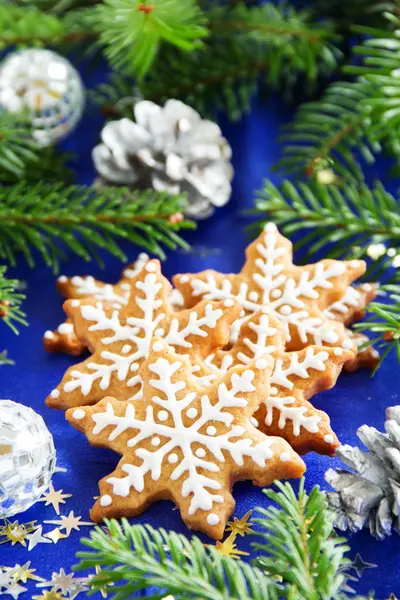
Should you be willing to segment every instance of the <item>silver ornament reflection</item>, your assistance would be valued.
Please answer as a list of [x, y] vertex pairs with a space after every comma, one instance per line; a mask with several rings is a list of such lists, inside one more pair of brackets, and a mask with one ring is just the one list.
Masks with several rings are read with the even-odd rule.
[[31, 120], [35, 138], [37, 142], [44, 146], [49, 145], [65, 137], [76, 125], [82, 116], [85, 100], [83, 84], [79, 74], [69, 61], [55, 52], [45, 49], [28, 49], [9, 53], [0, 65], [0, 109], [12, 113], [19, 113], [26, 112]]
[[4, 519], [26, 510], [38, 500], [48, 487], [55, 468], [56, 456], [53, 439], [42, 418], [33, 409], [9, 400], [0, 400], [0, 519]]
[[127, 185], [140, 188], [151, 187], [158, 191], [166, 191], [172, 194], [185, 192], [188, 197], [187, 215], [193, 218], [205, 218], [213, 214], [215, 206], [222, 206], [228, 202], [231, 194], [231, 181], [233, 177], [233, 169], [230, 162], [231, 148], [217, 124], [208, 120], [202, 120], [199, 114], [194, 109], [175, 99], [169, 99], [163, 108], [150, 101], [139, 101], [134, 107], [135, 122], [127, 118], [107, 123], [101, 134], [102, 142], [93, 149], [93, 159], [97, 171], [105, 182], [115, 185]]

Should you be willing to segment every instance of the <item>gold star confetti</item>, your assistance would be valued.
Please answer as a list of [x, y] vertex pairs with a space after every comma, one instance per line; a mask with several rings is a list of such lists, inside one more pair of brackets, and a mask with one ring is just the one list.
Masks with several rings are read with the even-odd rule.
[[[107, 591], [107, 587], [100, 587], [102, 588], [98, 588], [98, 590], [103, 598], [107, 598], [108, 596]], [[95, 568], [96, 575], [99, 575], [101, 572], [101, 567], [98, 565], [96, 565]], [[114, 585], [113, 583], [109, 583], [108, 585], [109, 587]]]
[[80, 531], [80, 527], [85, 525], [86, 526], [91, 526], [95, 524], [91, 522], [85, 522], [81, 521], [82, 517], [74, 515], [74, 511], [70, 511], [69, 515], [67, 516], [62, 515], [59, 521], [54, 520], [44, 521], [44, 523], [48, 524], [52, 524], [59, 525], [59, 529], [65, 529], [66, 536], [68, 537], [72, 530]]
[[39, 501], [42, 502], [46, 502], [45, 506], [52, 505], [57, 515], [60, 515], [60, 504], [65, 504], [66, 500], [64, 499], [70, 498], [73, 494], [63, 494], [63, 490], [55, 490], [53, 485], [54, 484], [50, 483], [49, 492], [45, 493]]
[[70, 598], [72, 593], [76, 597], [79, 593], [88, 589], [88, 577], [82, 578], [75, 578], [74, 573], [67, 574], [62, 567], [59, 572], [53, 572], [50, 581], [45, 581], [36, 585], [39, 588], [51, 587], [52, 591], [63, 593], [63, 595], [67, 594]]
[[16, 600], [20, 597], [18, 596], [28, 590], [27, 588], [20, 586], [18, 582], [15, 581], [14, 576], [19, 566], [20, 565], [15, 565], [14, 567], [0, 568], [0, 595], [9, 595]]
[[31, 561], [29, 561], [22, 566], [17, 564], [13, 567], [0, 567], [0, 569], [4, 569], [8, 573], [12, 572], [10, 575], [13, 580], [17, 583], [21, 582], [23, 583], [27, 583], [28, 579], [34, 580], [42, 582], [46, 580], [34, 574], [36, 571], [36, 569], [30, 569]]
[[10, 541], [13, 546], [18, 543], [23, 544], [21, 545], [26, 546], [26, 542], [25, 539], [30, 532], [34, 531], [37, 527], [37, 521], [33, 521], [23, 524], [21, 524], [17, 521], [12, 522], [6, 519], [4, 521], [4, 525], [0, 526], [0, 544], [2, 544]]
[[252, 513], [252, 510], [249, 510], [240, 520], [235, 516], [233, 522], [228, 522], [226, 529], [239, 536], [244, 537], [245, 534], [254, 531], [251, 529], [252, 523], [248, 522], [250, 517]]
[[55, 544], [60, 540], [68, 537], [67, 535], [63, 534], [59, 528], [56, 528], [45, 534], [46, 538], [47, 537]]
[[63, 600], [63, 596], [59, 593], [54, 591], [55, 590], [46, 591], [48, 590], [44, 591], [43, 590], [43, 594], [39, 596], [34, 596], [33, 595], [32, 600]]
[[232, 532], [223, 542], [219, 541], [216, 542], [215, 549], [222, 555], [237, 559], [241, 556], [249, 555], [250, 553], [239, 550], [236, 546], [235, 541], [236, 537], [236, 533]]

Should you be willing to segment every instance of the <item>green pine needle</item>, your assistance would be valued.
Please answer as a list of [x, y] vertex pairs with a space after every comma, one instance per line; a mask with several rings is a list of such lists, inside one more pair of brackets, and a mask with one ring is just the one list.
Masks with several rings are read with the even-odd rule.
[[396, 248], [400, 247], [400, 227], [399, 200], [394, 198], [383, 186], [380, 182], [375, 183], [371, 190], [366, 184], [355, 181], [340, 181], [336, 184], [324, 185], [313, 181], [306, 183], [294, 183], [286, 179], [278, 188], [271, 181], [265, 180], [263, 190], [257, 194], [255, 214], [262, 218], [256, 225], [257, 229], [261, 228], [268, 220], [272, 220], [280, 227], [284, 234], [289, 236], [297, 232], [305, 231], [297, 247], [307, 246], [308, 254], [323, 250], [326, 256], [359, 258], [365, 256], [370, 244], [383, 243]]
[[326, 503], [324, 494], [316, 487], [307, 496], [302, 480], [297, 498], [290, 484], [277, 483], [278, 491], [264, 491], [277, 505], [267, 509], [256, 509], [262, 515], [258, 520], [261, 530], [255, 534], [261, 541], [252, 545], [260, 552], [255, 567], [241, 560], [234, 560], [221, 554], [211, 545], [204, 546], [198, 538], [192, 537], [190, 541], [182, 535], [149, 526], [131, 525], [124, 519], [121, 526], [116, 520], [106, 521], [109, 533], [97, 528], [90, 533], [90, 538], [80, 540], [90, 550], [76, 554], [81, 560], [76, 569], [92, 569], [98, 564], [102, 570], [91, 581], [92, 590], [105, 590], [114, 600], [121, 600], [132, 597], [135, 592], [146, 592], [146, 598], [159, 599], [171, 593], [176, 600], [191, 598], [206, 600], [277, 600], [283, 598], [294, 600], [344, 600], [348, 597], [343, 590], [348, 578], [346, 570], [350, 561], [343, 556], [348, 549], [343, 539], [333, 537], [333, 516]]
[[[0, 321], [3, 321], [7, 325], [17, 334], [18, 332], [16, 324], [23, 325], [27, 325], [24, 312], [20, 308], [22, 302], [25, 298], [25, 295], [19, 292], [18, 288], [21, 283], [17, 280], [11, 280], [6, 277], [6, 266], [0, 266]], [[7, 358], [6, 353], [2, 352], [0, 358], [2, 364], [6, 364]]]
[[258, 570], [245, 563], [222, 555], [214, 548], [209, 546], [205, 547], [199, 539], [194, 537], [189, 541], [185, 536], [162, 529], [154, 529], [149, 525], [130, 525], [125, 518], [120, 525], [116, 520], [105, 521], [110, 533], [106, 533], [100, 528], [91, 531], [90, 538], [81, 540], [91, 551], [77, 553], [80, 562], [76, 569], [92, 569], [99, 565], [102, 571], [91, 580], [92, 590], [106, 589], [112, 599], [121, 600], [132, 597], [135, 592], [144, 592], [147, 598], [157, 600], [171, 593], [178, 600], [185, 598], [194, 598], [205, 600], [277, 600], [276, 587]]
[[0, 352], [0, 366], [10, 366], [15, 364], [14, 361], [8, 358], [8, 354], [6, 350]]
[[150, 190], [133, 191], [123, 188], [108, 188], [97, 190], [93, 188], [75, 186], [65, 187], [61, 184], [49, 184], [39, 183], [33, 186], [23, 182], [12, 187], [0, 188], [0, 257], [15, 265], [18, 254], [23, 254], [31, 267], [35, 264], [34, 250], [40, 255], [46, 264], [56, 271], [59, 265], [59, 260], [67, 250], [88, 261], [95, 259], [102, 263], [97, 250], [104, 250], [123, 260], [127, 260], [119, 244], [121, 240], [131, 241], [164, 259], [163, 245], [172, 249], [187, 246], [177, 233], [180, 228], [194, 227], [192, 222], [184, 220], [176, 222], [175, 215], [181, 211], [185, 204], [183, 196], [170, 196]]
[[105, 54], [115, 69], [124, 71], [141, 78], [147, 73], [158, 51], [162, 41], [172, 44], [182, 50], [190, 51], [199, 46], [200, 39], [206, 36], [208, 31], [205, 25], [205, 18], [195, 0], [154, 0], [141, 2], [140, 0], [104, 0], [103, 4], [99, 3], [93, 13], [94, 23], [100, 34], [100, 43], [105, 46]]
[[400, 66], [400, 18], [390, 13], [385, 13], [388, 29], [376, 29], [369, 27], [353, 27], [354, 31], [363, 38], [363, 43], [353, 49], [354, 56], [362, 59], [361, 64], [354, 64], [354, 60], [344, 69], [346, 73], [358, 76], [354, 81], [333, 82], [320, 100], [302, 105], [299, 109], [293, 122], [287, 129], [287, 133], [281, 139], [287, 143], [282, 160], [276, 166], [288, 173], [297, 172], [312, 176], [330, 163], [340, 175], [357, 176], [361, 178], [362, 172], [360, 165], [362, 160], [372, 164], [375, 160], [375, 155], [386, 149], [400, 159], [400, 86], [398, 77]]
[[[155, 61], [152, 69], [140, 84], [137, 94], [161, 104], [171, 96], [193, 106], [203, 115], [215, 116], [218, 111], [224, 110], [233, 121], [250, 111], [251, 101], [259, 88], [260, 80], [266, 90], [283, 89], [288, 97], [299, 79], [309, 92], [314, 90], [319, 77], [331, 74], [337, 66], [341, 53], [335, 44], [337, 40], [331, 24], [325, 22], [323, 27], [313, 22], [308, 11], [297, 10], [286, 3], [275, 4], [268, 2], [259, 7], [247, 7], [242, 3], [221, 8], [213, 8], [206, 12], [210, 30], [210, 35], [199, 48], [183, 57], [181, 52], [170, 46], [164, 48]], [[133, 82], [131, 77], [114, 75], [110, 83], [99, 87], [96, 94], [97, 101], [104, 106], [104, 113], [131, 115], [130, 104], [133, 93]]]
[[394, 349], [396, 351], [397, 359], [400, 365], [400, 284], [393, 283], [380, 287], [380, 293], [385, 295], [386, 302], [371, 302], [366, 308], [366, 319], [361, 323], [359, 323], [354, 326], [358, 331], [370, 333], [374, 334], [364, 346], [375, 345], [380, 351], [380, 359], [375, 368], [372, 374], [374, 374], [388, 354]]
[[304, 488], [304, 479], [302, 479], [297, 497], [290, 484], [277, 482], [278, 492], [271, 490], [263, 490], [266, 496], [277, 504], [265, 509], [257, 507], [257, 512], [263, 516], [252, 520], [261, 526], [261, 532], [254, 533], [263, 540], [253, 544], [255, 550], [262, 551], [254, 563], [270, 577], [281, 577], [289, 589], [293, 589], [302, 600], [326, 600], [330, 598], [337, 600], [348, 598], [343, 589], [347, 580], [346, 569], [351, 562], [343, 555], [350, 549], [344, 543], [346, 539], [334, 537], [334, 515], [328, 508], [324, 494], [316, 485], [308, 496]]

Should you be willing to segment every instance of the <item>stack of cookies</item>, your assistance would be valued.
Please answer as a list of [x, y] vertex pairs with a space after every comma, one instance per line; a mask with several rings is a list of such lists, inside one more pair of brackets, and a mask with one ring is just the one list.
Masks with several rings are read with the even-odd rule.
[[371, 349], [357, 351], [364, 340], [347, 327], [362, 316], [365, 306], [376, 294], [375, 286], [367, 284], [352, 287], [353, 282], [365, 272], [365, 262], [325, 260], [303, 267], [293, 266], [291, 245], [271, 222], [247, 250], [245, 263], [240, 273], [228, 275], [209, 270], [196, 274], [182, 274], [174, 277], [175, 290], [161, 272], [159, 262], [141, 254], [135, 264], [125, 269], [119, 282], [111, 285], [86, 277], [59, 277], [57, 287], [66, 300], [64, 307], [68, 319], [55, 330], [45, 332], [44, 343], [47, 350], [78, 355], [89, 352], [89, 358], [70, 368], [45, 402], [51, 407], [65, 410], [68, 421], [85, 434], [92, 445], [114, 449], [122, 457], [115, 471], [100, 482], [100, 495], [90, 514], [96, 523], [106, 517], [136, 516], [154, 501], [171, 498], [178, 507], [187, 526], [220, 540], [235, 504], [231, 493], [234, 482], [246, 479], [264, 487], [274, 480], [301, 476], [306, 468], [299, 455], [312, 451], [332, 456], [339, 444], [327, 414], [314, 408], [309, 399], [316, 393], [333, 387], [343, 367], [350, 370], [375, 364], [378, 355]]

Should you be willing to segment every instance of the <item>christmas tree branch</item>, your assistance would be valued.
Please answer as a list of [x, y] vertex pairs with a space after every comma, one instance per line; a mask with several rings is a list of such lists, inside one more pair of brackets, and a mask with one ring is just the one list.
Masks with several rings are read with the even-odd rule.
[[204, 13], [199, 8], [195, 0], [156, 0], [142, 2], [138, 0], [105, 0], [94, 8], [93, 15], [95, 27], [100, 35], [100, 43], [105, 47], [105, 54], [114, 68], [120, 71], [124, 71], [141, 78], [148, 72], [158, 51], [161, 42], [166, 42], [183, 50], [189, 51], [199, 47], [200, 39], [208, 34]]
[[185, 204], [183, 196], [170, 196], [150, 190], [133, 192], [123, 188], [107, 188], [100, 190], [85, 187], [39, 184], [32, 186], [22, 183], [8, 188], [0, 188], [0, 256], [14, 265], [18, 254], [22, 253], [30, 265], [34, 264], [33, 249], [39, 253], [47, 265], [57, 270], [60, 257], [68, 250], [87, 260], [94, 258], [101, 262], [98, 252], [101, 248], [120, 258], [127, 260], [117, 241], [125, 240], [139, 245], [164, 258], [163, 245], [172, 248], [187, 245], [176, 233], [181, 227], [193, 227], [192, 223], [184, 220], [180, 212]]
[[[386, 191], [381, 183], [375, 183], [371, 190], [366, 184], [356, 181], [339, 181], [339, 185], [334, 184], [326, 185], [315, 182], [293, 184], [290, 180], [286, 180], [278, 187], [267, 180], [256, 201], [256, 214], [261, 216], [261, 221], [257, 224], [257, 228], [272, 218], [287, 236], [306, 229], [298, 248], [308, 243], [308, 252], [312, 253], [323, 249], [327, 256], [361, 257], [366, 255], [371, 244], [384, 243], [395, 248], [400, 247], [400, 220], [398, 212], [399, 201]], [[388, 256], [393, 260], [394, 255]]]
[[[103, 589], [119, 600], [131, 597], [136, 592], [146, 591], [146, 597], [158, 599], [171, 593], [176, 600], [187, 598], [198, 598], [214, 600], [263, 600], [285, 598], [296, 600], [343, 600], [347, 597], [342, 589], [347, 579], [345, 570], [349, 562], [344, 555], [348, 548], [342, 544], [343, 540], [331, 537], [333, 532], [333, 517], [327, 506], [324, 495], [316, 487], [308, 497], [301, 483], [298, 499], [289, 484], [283, 485], [278, 483], [278, 492], [265, 492], [280, 508], [258, 509], [262, 516], [258, 521], [262, 531], [256, 534], [263, 541], [253, 545], [263, 553], [256, 561], [263, 571], [240, 560], [234, 560], [221, 554], [212, 546], [204, 546], [198, 538], [194, 537], [189, 541], [185, 536], [148, 526], [131, 525], [125, 520], [120, 524], [115, 521], [108, 521], [109, 535], [99, 528], [91, 532], [90, 538], [81, 541], [90, 550], [76, 554], [81, 560], [76, 569], [86, 569], [101, 565], [102, 571], [91, 580], [92, 590]], [[280, 584], [270, 576], [279, 575]]]
[[258, 507], [257, 511], [263, 516], [253, 520], [261, 526], [261, 531], [253, 534], [262, 538], [262, 543], [258, 542], [253, 544], [254, 549], [262, 552], [255, 562], [269, 577], [279, 577], [303, 600], [320, 600], [330, 598], [346, 598], [342, 591], [347, 581], [346, 567], [351, 563], [344, 555], [350, 549], [344, 544], [345, 540], [334, 536], [334, 515], [328, 508], [324, 494], [315, 486], [309, 496], [304, 490], [304, 478], [300, 483], [299, 491], [297, 497], [289, 483], [277, 483], [278, 491], [270, 490], [263, 490], [266, 496], [277, 504], [265, 509]]
[[[324, 23], [324, 31], [312, 22], [308, 11], [297, 11], [288, 4], [280, 5], [266, 3], [259, 7], [247, 7], [241, 4], [235, 7], [211, 8], [206, 14], [211, 34], [200, 47], [183, 58], [182, 54], [172, 47], [165, 47], [154, 62], [154, 67], [140, 84], [138, 95], [162, 104], [169, 97], [178, 98], [198, 109], [204, 115], [213, 115], [220, 110], [226, 111], [231, 119], [237, 119], [249, 110], [251, 100], [259, 88], [261, 74], [265, 88], [283, 88], [288, 95], [300, 77], [304, 79], [309, 90], [314, 88], [318, 75], [330, 74], [336, 67], [341, 54], [334, 44], [336, 37], [329, 23]], [[125, 89], [125, 97], [132, 97], [133, 80], [128, 77], [118, 77], [118, 87], [114, 90], [115, 77], [110, 84], [99, 88], [96, 94], [97, 101], [104, 106], [107, 114], [129, 114], [128, 103], [120, 100]], [[116, 98], [116, 90], [122, 94]]]
[[375, 159], [374, 155], [387, 148], [395, 157], [400, 157], [400, 146], [398, 139], [400, 128], [400, 85], [393, 74], [398, 72], [400, 61], [400, 19], [389, 12], [385, 16], [390, 28], [385, 30], [355, 27], [354, 31], [363, 37], [363, 43], [355, 48], [353, 54], [362, 57], [362, 65], [353, 64], [354, 60], [345, 69], [346, 73], [358, 76], [354, 82], [334, 82], [319, 101], [303, 104], [298, 111], [294, 121], [282, 139], [287, 143], [282, 161], [277, 166], [287, 172], [301, 172], [311, 176], [330, 164], [341, 174], [347, 173], [361, 177], [360, 158], [371, 164]]
[[380, 288], [380, 292], [388, 302], [371, 302], [366, 308], [366, 319], [361, 323], [356, 324], [355, 328], [362, 332], [369, 332], [375, 334], [370, 339], [366, 345], [376, 345], [381, 352], [380, 360], [375, 367], [373, 373], [374, 374], [388, 354], [395, 348], [399, 364], [400, 362], [400, 284], [394, 283], [385, 285]]
[[[19, 280], [11, 280], [6, 277], [6, 267], [0, 265], [0, 319], [14, 331], [14, 333], [18, 333], [16, 326], [16, 324], [27, 325], [25, 318], [25, 316], [20, 307], [25, 297], [25, 295], [17, 291], [20, 284]], [[6, 356], [3, 352], [1, 358], [4, 362]]]

